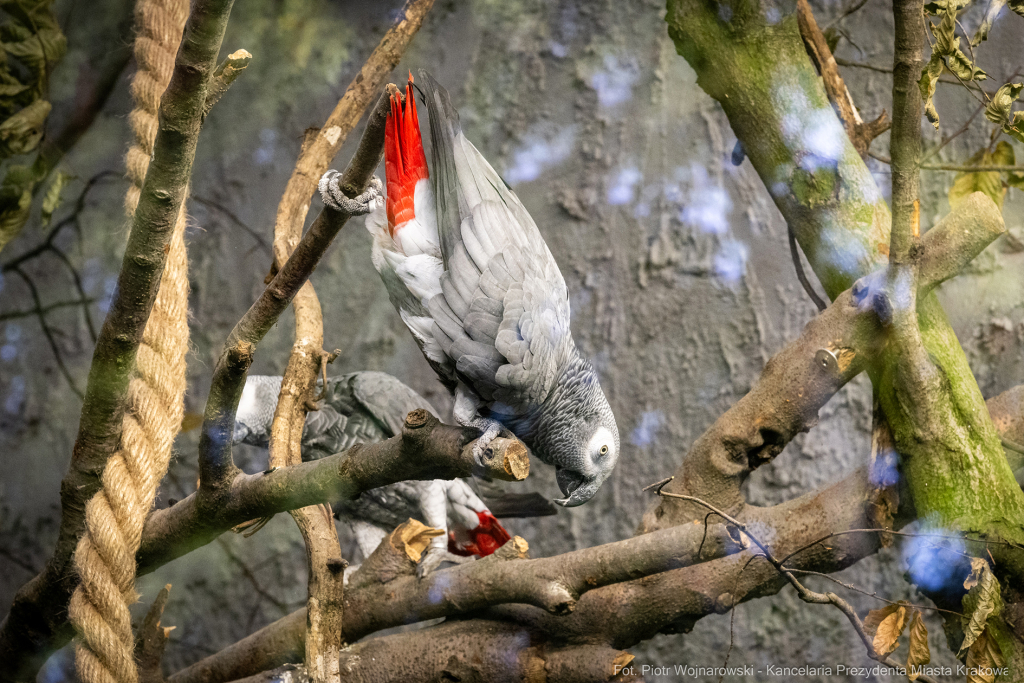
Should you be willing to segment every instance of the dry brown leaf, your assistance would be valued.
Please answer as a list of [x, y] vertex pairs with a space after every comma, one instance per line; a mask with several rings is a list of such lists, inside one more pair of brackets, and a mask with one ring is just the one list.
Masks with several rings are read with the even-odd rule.
[[930, 662], [930, 651], [928, 641], [928, 632], [921, 616], [921, 611], [914, 609], [909, 628], [909, 648], [907, 664], [908, 679], [914, 682], [920, 674], [914, 672], [914, 667], [920, 667]]
[[869, 636], [874, 637], [878, 627], [882, 620], [897, 610], [899, 606], [898, 604], [893, 604], [876, 610], [871, 610], [865, 617], [863, 621], [863, 626], [865, 631]]
[[986, 627], [987, 621], [993, 613], [998, 614], [1002, 607], [999, 584], [989, 568], [988, 563], [984, 563], [979, 572], [980, 576], [977, 585], [971, 588], [962, 600], [963, 614], [961, 619], [965, 637], [959, 652], [961, 653], [970, 648]]
[[612, 672], [613, 677], [621, 674], [626, 667], [635, 659], [635, 656], [627, 652], [622, 651], [612, 661]]
[[398, 539], [401, 543], [408, 558], [414, 562], [418, 563], [429, 544], [431, 539], [444, 534], [443, 530], [427, 526], [417, 520], [410, 518], [407, 522], [397, 528], [396, 532]]
[[965, 589], [969, 590], [978, 584], [981, 577], [984, 571], [989, 568], [988, 562], [981, 558], [973, 557], [971, 560], [971, 572], [965, 580], [963, 585]]
[[905, 628], [907, 615], [907, 607], [905, 601], [883, 608], [870, 611], [864, 620], [863, 625], [866, 633], [873, 637], [873, 647], [880, 655], [887, 655], [896, 649], [898, 639]]
[[997, 644], [986, 628], [973, 643], [968, 651], [966, 660], [967, 670], [967, 683], [994, 683], [999, 669], [1004, 666], [1005, 660]]

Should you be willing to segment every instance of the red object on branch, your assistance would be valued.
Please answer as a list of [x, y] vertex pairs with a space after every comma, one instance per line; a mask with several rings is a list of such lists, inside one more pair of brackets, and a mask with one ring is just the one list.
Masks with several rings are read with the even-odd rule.
[[449, 532], [449, 552], [463, 556], [474, 556], [483, 557], [491, 554], [511, 539], [510, 534], [490, 512], [485, 510], [477, 513], [479, 524], [476, 528], [459, 534], [459, 536], [467, 535], [469, 539], [457, 538], [455, 532]]

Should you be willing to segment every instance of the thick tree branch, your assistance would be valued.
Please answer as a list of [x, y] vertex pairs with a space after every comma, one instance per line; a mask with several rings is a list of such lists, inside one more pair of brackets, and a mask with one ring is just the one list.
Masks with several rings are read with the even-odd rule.
[[[479, 430], [444, 425], [425, 411], [416, 410], [409, 414], [402, 434], [376, 444], [358, 445], [337, 455], [257, 475], [237, 474], [228, 488], [221, 491], [198, 491], [171, 507], [155, 511], [147, 521], [138, 557], [139, 573], [146, 573], [206, 543], [240, 523], [258, 517], [334, 500], [355, 498], [364, 491], [392, 483], [410, 480], [451, 479], [470, 476], [477, 470], [472, 453], [472, 444]], [[501, 438], [493, 441], [488, 469], [480, 474], [507, 481], [524, 480], [529, 470], [528, 453], [520, 441]]]
[[[695, 494], [730, 513], [746, 503], [739, 487], [751, 471], [775, 457], [795, 435], [815, 425], [819, 409], [843, 386], [865, 368], [881, 343], [877, 318], [869, 303], [884, 283], [884, 270], [862, 279], [807, 324], [801, 336], [770, 359], [754, 387], [696, 440], [666, 492]], [[920, 268], [919, 290], [923, 295], [956, 274], [1004, 230], [1002, 218], [993, 202], [982, 193], [975, 193], [926, 234]], [[640, 527], [644, 532], [699, 518], [693, 506], [664, 498], [651, 506]]]
[[[403, 575], [359, 578], [358, 573], [345, 593], [344, 640], [351, 642], [388, 627], [440, 617], [467, 614], [498, 604], [514, 603], [534, 605], [553, 615], [571, 614], [582, 594], [598, 588], [704, 562], [739, 552], [747, 546], [722, 523], [707, 525], [684, 525], [633, 538], [542, 559], [522, 559], [527, 543], [517, 536], [496, 553], [484, 559], [433, 573], [422, 580], [415, 575], [412, 561], [403, 557], [406, 566]], [[300, 649], [306, 622], [302, 609], [238, 643], [172, 676], [169, 683], [230, 680], [287, 662]]]
[[899, 267], [910, 262], [912, 249], [920, 238], [919, 171], [921, 151], [921, 126], [922, 104], [917, 82], [922, 74], [925, 23], [922, 2], [918, 0], [894, 0], [895, 40], [893, 79], [893, 124], [890, 139], [890, 155], [892, 159], [892, 228], [890, 238], [889, 260], [891, 265]]
[[[333, 210], [325, 210], [320, 213], [275, 277], [230, 333], [214, 370], [200, 438], [199, 450], [201, 487], [211, 489], [230, 486], [237, 470], [232, 460], [231, 438], [236, 410], [256, 345], [273, 326], [306, 281], [337, 234], [350, 216]], [[383, 154], [384, 123], [387, 115], [390, 90], [386, 89], [371, 114], [361, 142], [346, 172], [347, 180], [358, 188], [365, 187]]]
[[[360, 72], [360, 78], [349, 86], [334, 112], [321, 130], [337, 130], [330, 141], [322, 134], [302, 146], [298, 160], [278, 208], [275, 229], [274, 250], [277, 264], [291, 256], [293, 243], [301, 236], [302, 222], [316, 182], [374, 98], [420, 25], [433, 0], [419, 0], [406, 8], [406, 17], [389, 30]], [[308, 569], [307, 623], [304, 660], [312, 683], [332, 683], [339, 680], [338, 664], [342, 637], [344, 579], [344, 560], [329, 503], [290, 511], [305, 541]], [[281, 386], [270, 437], [270, 466], [296, 465], [301, 462], [301, 436], [318, 372], [329, 360], [323, 349], [323, 321], [321, 307], [312, 283], [306, 282], [294, 298], [295, 324], [294, 342]], [[344, 178], [356, 195], [364, 189], [360, 179], [371, 174], [381, 160], [377, 157], [364, 159], [361, 167], [349, 168], [350, 177]], [[382, 118], [379, 106], [369, 125], [378, 126]]]
[[0, 629], [0, 660], [5, 661], [0, 681], [28, 677], [41, 665], [55, 630], [62, 627], [65, 640], [69, 635], [63, 614], [76, 581], [69, 571], [71, 558], [84, 524], [84, 506], [97, 490], [107, 458], [118, 446], [128, 386], [137, 353], [161, 279], [172, 230], [189, 183], [201, 122], [202, 107], [232, 4], [231, 0], [196, 0], [192, 8], [170, 83], [160, 102], [160, 128], [128, 240], [114, 296], [95, 348], [80, 423], [69, 470], [61, 485], [62, 518], [56, 549], [43, 573], [21, 588]]

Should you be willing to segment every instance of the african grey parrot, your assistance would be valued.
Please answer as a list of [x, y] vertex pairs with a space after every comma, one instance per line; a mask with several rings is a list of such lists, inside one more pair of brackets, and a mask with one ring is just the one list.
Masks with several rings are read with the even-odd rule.
[[[394, 305], [440, 379], [455, 395], [454, 417], [461, 425], [477, 427], [483, 433], [474, 453], [479, 463], [487, 443], [505, 427], [521, 439], [540, 459], [556, 467], [556, 480], [565, 498], [554, 501], [568, 507], [588, 502], [613, 470], [620, 448], [616, 422], [592, 364], [580, 354], [571, 336], [568, 292], [555, 260], [522, 203], [465, 136], [446, 90], [422, 70], [429, 121], [433, 171], [428, 171], [410, 79], [404, 102], [398, 94], [393, 95], [385, 135], [386, 204], [367, 217], [366, 224], [374, 239], [372, 258]], [[320, 191], [326, 206], [342, 208], [338, 174], [330, 170], [320, 181]]]
[[[417, 570], [422, 577], [445, 561], [463, 561], [468, 556], [489, 555], [511, 537], [469, 484], [462, 479], [402, 482], [367, 491], [355, 500], [341, 501], [334, 506], [335, 514], [350, 525], [364, 556], [369, 556], [387, 534], [411, 517], [449, 533], [433, 539]], [[436, 414], [427, 400], [395, 378], [385, 373], [368, 371], [353, 373], [329, 379], [320, 409], [307, 414], [301, 444], [303, 461], [313, 460], [343, 451], [358, 443], [374, 443], [400, 433], [407, 413], [420, 407]], [[233, 442], [268, 447], [271, 427], [282, 380], [280, 376], [248, 376], [237, 411]], [[496, 498], [501, 516], [527, 516], [553, 514], [548, 503], [537, 495]]]

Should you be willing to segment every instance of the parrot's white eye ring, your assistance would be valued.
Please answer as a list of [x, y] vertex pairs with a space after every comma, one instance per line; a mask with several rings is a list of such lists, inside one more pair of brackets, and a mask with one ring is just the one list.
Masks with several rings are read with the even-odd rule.
[[609, 447], [606, 445], [602, 445], [600, 449], [600, 454], [602, 455], [606, 455], [609, 451]]

